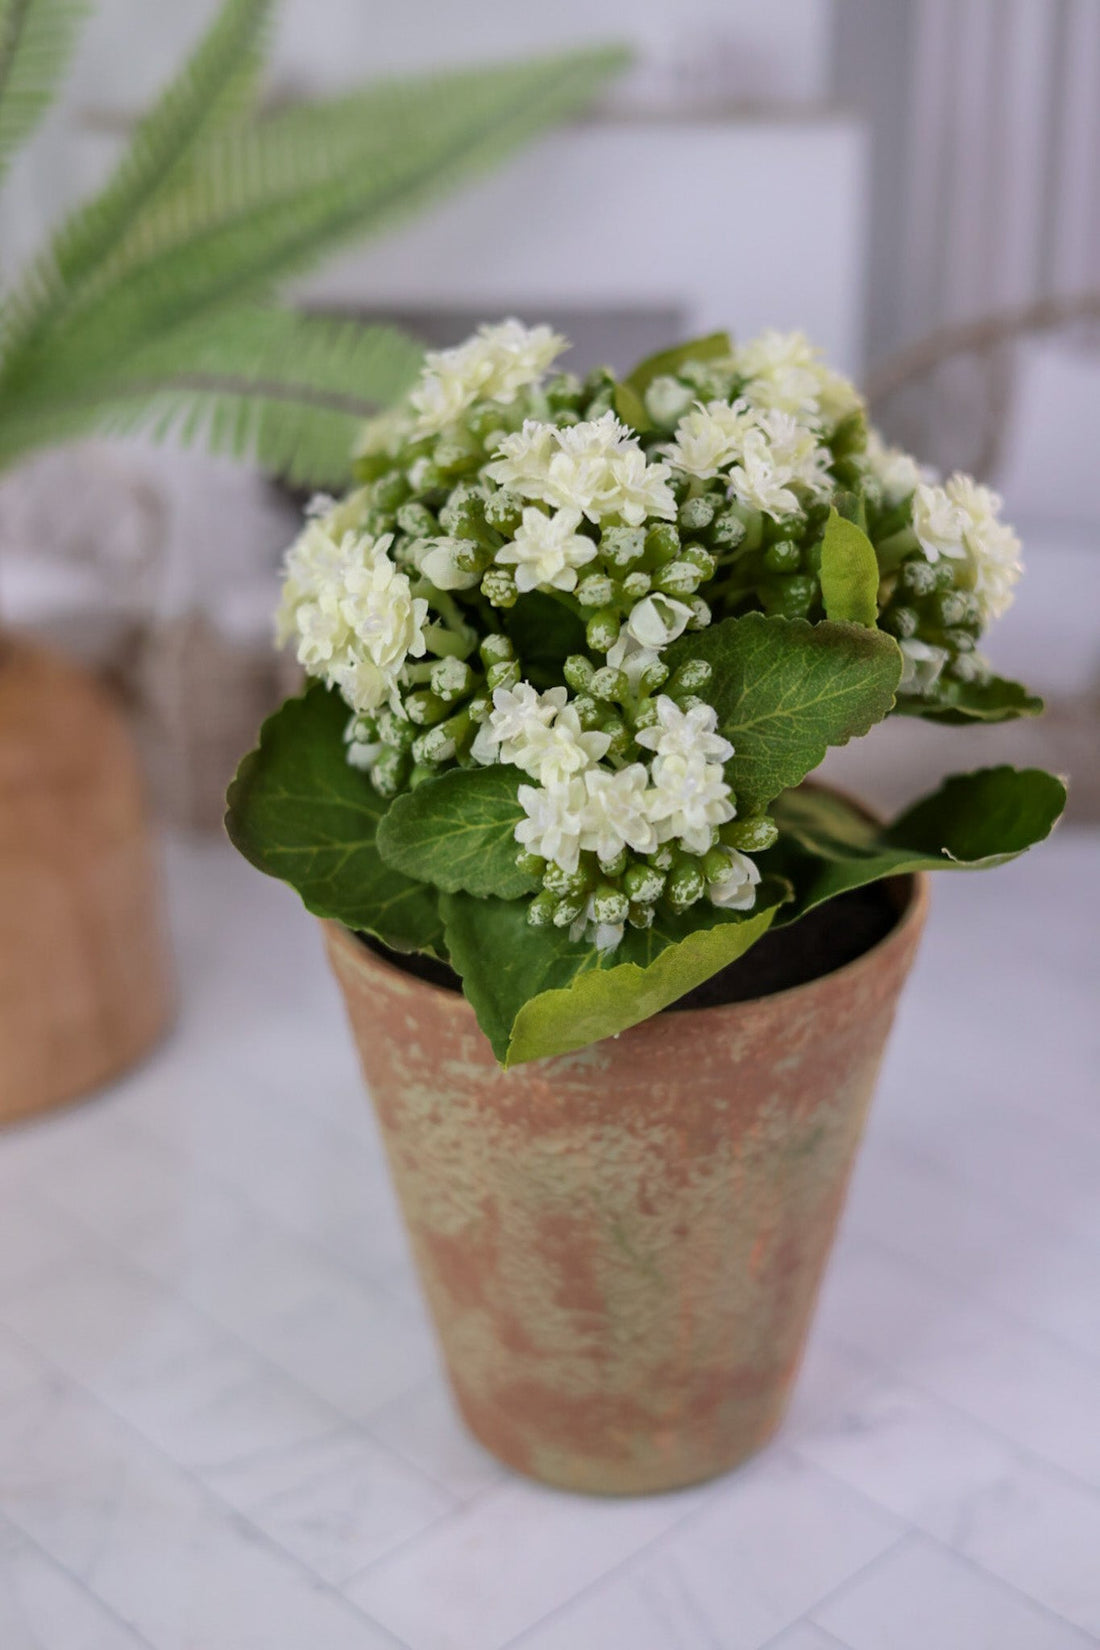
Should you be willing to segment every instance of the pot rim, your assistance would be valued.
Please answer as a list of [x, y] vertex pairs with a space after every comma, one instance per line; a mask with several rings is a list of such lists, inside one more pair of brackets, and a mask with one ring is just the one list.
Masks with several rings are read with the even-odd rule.
[[[896, 921], [879, 940], [849, 961], [803, 982], [772, 992], [727, 1003], [710, 1004], [700, 1008], [676, 1010], [674, 1002], [666, 1007], [683, 1019], [699, 1016], [714, 1016], [717, 1012], [751, 1008], [765, 1002], [780, 1002], [794, 998], [800, 993], [819, 988], [824, 982], [840, 978], [852, 970], [866, 966], [888, 946], [902, 942], [910, 930], [923, 925], [930, 902], [928, 872], [908, 872], [882, 879], [886, 886], [904, 888], [903, 903], [899, 904]], [[449, 1000], [470, 1006], [464, 992], [428, 980], [400, 967], [364, 941], [369, 939], [366, 931], [354, 930], [337, 921], [326, 919], [324, 925], [339, 943], [344, 944], [358, 963], [383, 968]], [[649, 1015], [625, 1030], [648, 1024], [659, 1016]]]

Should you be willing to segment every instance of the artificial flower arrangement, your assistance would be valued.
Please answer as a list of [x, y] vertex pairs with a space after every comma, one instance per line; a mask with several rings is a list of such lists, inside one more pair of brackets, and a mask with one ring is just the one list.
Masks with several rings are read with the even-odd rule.
[[340, 502], [319, 498], [287, 559], [278, 635], [293, 644], [311, 684], [268, 722], [230, 791], [228, 830], [249, 860], [296, 886], [307, 906], [397, 953], [422, 953], [450, 964], [502, 1066], [573, 1051], [651, 1017], [744, 955], [761, 937], [848, 890], [911, 870], [999, 865], [1047, 835], [1065, 803], [1062, 781], [1041, 771], [1000, 767], [955, 777], [885, 827], [830, 791], [802, 785], [826, 753], [896, 713], [954, 724], [1036, 714], [1041, 702], [992, 671], [979, 643], [1010, 602], [1021, 570], [1019, 543], [991, 490], [960, 474], [941, 482], [875, 435], [858, 394], [799, 334], [768, 333], [740, 345], [717, 333], [649, 358], [621, 380], [602, 368], [581, 379], [554, 366], [566, 343], [549, 328], [505, 321], [427, 359], [408, 399], [367, 425], [356, 460], [359, 487]]

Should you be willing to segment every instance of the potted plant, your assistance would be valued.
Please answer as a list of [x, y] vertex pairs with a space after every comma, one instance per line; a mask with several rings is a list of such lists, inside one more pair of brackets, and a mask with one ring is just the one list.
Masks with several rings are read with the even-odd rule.
[[976, 643], [1013, 596], [1020, 549], [991, 492], [959, 474], [941, 485], [869, 430], [858, 394], [799, 337], [770, 333], [740, 346], [719, 334], [653, 356], [624, 378], [551, 372], [564, 340], [510, 320], [428, 360], [403, 405], [365, 428], [357, 461], [359, 486], [340, 502], [320, 499], [288, 556], [279, 630], [312, 681], [269, 720], [229, 793], [229, 835], [254, 865], [291, 883], [322, 918], [459, 1404], [475, 1434], [518, 1469], [572, 1488], [628, 1493], [686, 1483], [728, 1467], [770, 1435], [784, 1408], [896, 1001], [923, 922], [925, 870], [996, 866], [1048, 835], [1065, 802], [1060, 779], [1004, 767], [954, 777], [888, 825], [808, 779], [826, 752], [898, 712], [953, 723], [1035, 714], [1039, 701], [993, 673]]
[[[102, 191], [78, 208], [0, 299], [0, 471], [37, 449], [90, 434], [144, 432], [204, 444], [311, 487], [347, 481], [350, 440], [364, 418], [408, 388], [422, 360], [420, 346], [396, 330], [303, 313], [275, 301], [274, 283], [476, 174], [585, 102], [624, 56], [606, 49], [374, 85], [331, 99], [264, 112], [252, 107], [273, 0], [226, 0], [195, 52], [142, 119]], [[142, 789], [126, 718], [102, 687], [75, 666], [3, 628], [0, 618], [0, 1122], [70, 1098], [108, 1079], [149, 1049], [170, 1019], [172, 993]], [[53, 99], [86, 7], [72, 0], [0, 0], [0, 177]]]

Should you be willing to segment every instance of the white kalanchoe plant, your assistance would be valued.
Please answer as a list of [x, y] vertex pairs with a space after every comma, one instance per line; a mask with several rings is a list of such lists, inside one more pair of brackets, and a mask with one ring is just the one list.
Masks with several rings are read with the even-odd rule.
[[250, 859], [295, 883], [310, 906], [398, 950], [423, 950], [451, 963], [504, 1063], [578, 1047], [654, 1013], [744, 953], [765, 930], [859, 884], [925, 864], [974, 865], [1006, 859], [1048, 832], [1065, 798], [1059, 780], [1004, 768], [954, 780], [884, 831], [827, 793], [795, 789], [826, 752], [896, 710], [954, 723], [1036, 713], [1040, 702], [994, 675], [976, 643], [1012, 599], [1020, 548], [993, 492], [958, 474], [943, 484], [869, 430], [858, 393], [798, 334], [771, 333], [737, 347], [723, 333], [659, 354], [628, 375], [550, 373], [566, 342], [549, 328], [507, 320], [448, 350], [430, 353], [406, 402], [365, 429], [356, 466], [361, 486], [343, 501], [320, 500], [288, 557], [278, 629], [315, 685], [271, 720], [230, 793], [230, 831]]

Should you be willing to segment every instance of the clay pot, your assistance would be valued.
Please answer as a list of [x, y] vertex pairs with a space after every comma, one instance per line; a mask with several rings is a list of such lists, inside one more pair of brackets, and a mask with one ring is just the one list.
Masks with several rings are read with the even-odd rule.
[[172, 1010], [171, 974], [161, 918], [158, 880], [136, 756], [124, 717], [106, 691], [89, 675], [36, 645], [0, 636], [0, 1123], [73, 1099], [120, 1073], [150, 1049], [168, 1026]]
[[464, 997], [400, 971], [338, 925], [325, 925], [329, 956], [341, 986], [457, 1402], [471, 1430], [490, 1451], [521, 1472], [571, 1490], [625, 1494], [671, 1489], [723, 1472], [759, 1448], [775, 1430], [787, 1405], [895, 1007], [917, 945], [927, 903], [924, 879], [906, 878], [889, 885], [900, 916], [885, 938], [850, 964], [806, 984], [749, 1002], [666, 1013], [578, 1053], [500, 1071]]

